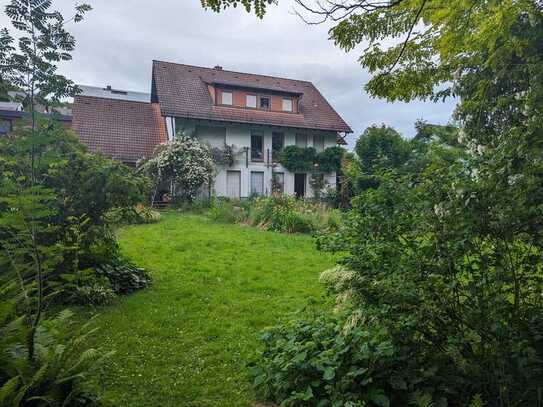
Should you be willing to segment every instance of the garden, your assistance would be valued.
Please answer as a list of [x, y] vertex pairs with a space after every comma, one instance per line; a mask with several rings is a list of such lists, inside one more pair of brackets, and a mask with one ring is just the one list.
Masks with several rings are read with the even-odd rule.
[[[321, 9], [304, 8], [309, 14], [332, 17], [331, 37], [339, 47], [349, 51], [366, 39], [370, 44], [359, 61], [372, 75], [365, 88], [369, 94], [389, 101], [457, 97], [456, 120], [447, 126], [416, 121], [414, 137], [406, 138], [387, 125], [372, 125], [363, 132], [352, 152], [341, 152], [339, 173], [341, 181], [332, 203], [306, 202], [278, 194], [239, 202], [214, 198], [204, 206], [195, 200], [199, 188], [214, 181], [213, 153], [209, 147], [182, 133], [134, 169], [89, 151], [54, 116], [36, 113], [37, 103], [62, 104], [62, 98], [77, 94], [77, 85], [57, 72], [58, 61], [68, 61], [76, 45], [61, 13], [51, 11], [52, 1], [13, 1], [4, 9], [18, 34], [17, 42], [7, 29], [0, 31], [0, 91], [24, 89], [27, 118], [0, 140], [0, 406], [184, 405], [189, 406], [245, 406], [259, 400], [290, 406], [323, 406], [508, 407], [543, 405], [543, 136], [543, 51], [543, 10], [539, 1], [480, 1], [473, 4], [409, 0], [382, 5], [359, 0], [348, 10], [346, 3], [320, 3]], [[271, 1], [208, 0], [201, 4], [217, 11], [239, 3], [263, 18]], [[163, 183], [173, 186], [173, 210], [160, 213], [147, 206]], [[307, 166], [327, 159], [292, 147], [284, 153], [295, 161], [309, 153]], [[80, 4], [69, 22], [80, 23], [91, 6]], [[387, 39], [406, 35], [405, 42], [389, 47]]]

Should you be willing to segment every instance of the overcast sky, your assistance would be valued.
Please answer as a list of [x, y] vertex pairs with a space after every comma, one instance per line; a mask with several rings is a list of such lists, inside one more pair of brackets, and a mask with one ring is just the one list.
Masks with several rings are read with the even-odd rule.
[[[279, 6], [271, 7], [262, 21], [239, 8], [227, 10], [219, 14], [203, 10], [199, 0], [87, 0], [93, 8], [84, 22], [68, 26], [78, 42], [71, 62], [62, 67], [62, 73], [79, 84], [99, 86], [111, 85], [115, 88], [150, 92], [151, 78], [151, 64], [153, 59], [210, 67], [221, 65], [225, 69], [253, 73], [257, 73], [312, 81], [355, 132], [348, 139], [351, 146], [366, 127], [374, 123], [385, 123], [394, 127], [406, 137], [411, 137], [414, 132], [413, 123], [420, 118], [435, 123], [449, 122], [453, 108], [453, 102], [435, 104], [418, 102], [393, 104], [369, 97], [362, 89], [369, 76], [356, 61], [363, 49], [345, 53], [328, 40], [327, 26], [308, 26], [292, 13], [293, 0], [279, 0]], [[71, 0], [56, 0], [54, 6], [66, 12], [75, 3]], [[9, 26], [3, 13], [0, 18], [0, 26]]]

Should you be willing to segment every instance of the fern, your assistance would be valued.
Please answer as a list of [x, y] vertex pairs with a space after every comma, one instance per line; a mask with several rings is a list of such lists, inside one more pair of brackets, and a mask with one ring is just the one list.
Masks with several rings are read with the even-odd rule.
[[36, 359], [30, 363], [24, 343], [26, 329], [21, 318], [0, 328], [1, 337], [0, 342], [0, 380], [4, 380], [0, 385], [0, 406], [21, 406], [29, 404], [65, 406], [69, 405], [94, 405], [95, 398], [82, 386], [90, 373], [112, 354], [93, 348], [85, 348], [86, 340], [97, 330], [91, 328], [91, 321], [68, 335], [64, 335], [73, 314], [66, 310], [59, 313], [53, 320], [43, 321], [36, 334]]

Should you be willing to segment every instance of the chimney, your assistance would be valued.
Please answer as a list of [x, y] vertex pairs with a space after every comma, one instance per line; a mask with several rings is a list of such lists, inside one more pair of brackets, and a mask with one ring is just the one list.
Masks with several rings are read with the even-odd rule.
[[216, 70], [222, 70], [223, 69], [222, 66], [218, 65], [217, 65], [213, 68]]
[[113, 90], [112, 89], [111, 85], [107, 85], [105, 89], [105, 90], [109, 91]]

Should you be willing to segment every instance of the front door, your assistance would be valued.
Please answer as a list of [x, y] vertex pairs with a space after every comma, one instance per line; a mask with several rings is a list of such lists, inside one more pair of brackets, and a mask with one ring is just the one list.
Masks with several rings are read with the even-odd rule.
[[306, 187], [306, 174], [304, 173], [296, 173], [294, 176], [294, 190], [296, 198], [301, 198], [305, 197]]

